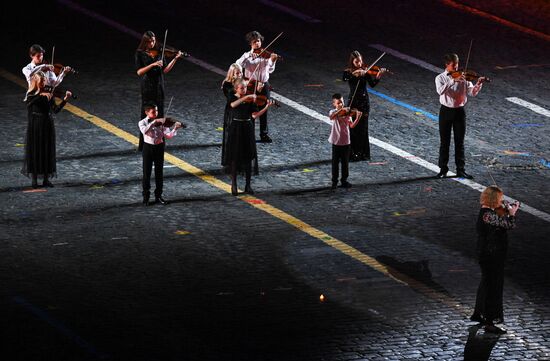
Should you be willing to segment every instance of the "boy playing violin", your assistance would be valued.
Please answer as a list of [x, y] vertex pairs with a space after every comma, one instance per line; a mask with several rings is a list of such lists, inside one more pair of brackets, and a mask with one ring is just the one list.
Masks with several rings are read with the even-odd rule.
[[350, 145], [350, 128], [354, 128], [361, 118], [362, 112], [355, 109], [352, 110], [348, 107], [344, 107], [344, 100], [341, 94], [337, 93], [332, 96], [332, 104], [334, 108], [329, 113], [329, 118], [333, 121], [330, 135], [328, 140], [332, 145], [332, 189], [336, 189], [338, 180], [339, 170], [339, 163], [342, 163], [341, 188], [349, 188], [352, 186], [347, 180], [349, 175]]
[[172, 130], [165, 123], [171, 118], [157, 118], [158, 114], [158, 109], [156, 105], [148, 102], [144, 107], [146, 117], [138, 123], [139, 128], [143, 136], [143, 147], [142, 151], [143, 163], [143, 204], [149, 206], [150, 188], [150, 180], [153, 162], [155, 167], [155, 181], [156, 185], [155, 192], [155, 203], [159, 203], [165, 205], [169, 202], [162, 198], [163, 186], [163, 170], [165, 143], [164, 138], [171, 138], [177, 134], [177, 129], [184, 127], [180, 122], [174, 122]]
[[[263, 95], [270, 99], [270, 88], [269, 80], [270, 74], [274, 72], [278, 55], [271, 52], [269, 57], [263, 57], [262, 48], [261, 48], [264, 38], [258, 31], [250, 31], [246, 36], [246, 40], [252, 49], [244, 53], [236, 62], [239, 65], [244, 69], [244, 79], [255, 83], [257, 95]], [[272, 139], [268, 136], [267, 111], [260, 118], [260, 141], [266, 143], [271, 143]]]

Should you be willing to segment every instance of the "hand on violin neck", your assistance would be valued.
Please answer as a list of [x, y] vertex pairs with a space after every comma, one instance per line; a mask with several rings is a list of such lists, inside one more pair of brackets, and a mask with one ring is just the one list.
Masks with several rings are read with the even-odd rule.
[[278, 55], [274, 53], [271, 53], [271, 54], [270, 58], [272, 62], [276, 62], [278, 58]]

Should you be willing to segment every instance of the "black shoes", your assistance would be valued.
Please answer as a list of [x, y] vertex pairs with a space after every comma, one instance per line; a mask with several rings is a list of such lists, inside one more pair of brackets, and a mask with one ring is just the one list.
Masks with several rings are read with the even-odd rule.
[[440, 179], [446, 177], [448, 171], [444, 171], [442, 170], [436, 175], [437, 176], [435, 177]]
[[475, 313], [470, 317], [470, 319], [471, 321], [476, 322], [483, 323], [484, 321], [480, 315]]
[[143, 205], [145, 206], [149, 206], [150, 204], [148, 195], [147, 197], [144, 197], [143, 200]]
[[496, 334], [504, 334], [508, 332], [505, 329], [497, 327], [498, 326], [492, 325], [485, 325], [484, 328], [485, 332]]
[[333, 190], [337, 188], [337, 182], [332, 182], [331, 189], [333, 189]]
[[342, 182], [340, 186], [341, 188], [345, 188], [348, 189], [352, 187], [352, 184], [346, 181], [345, 181], [343, 182]]
[[164, 205], [170, 204], [168, 203], [170, 202], [162, 198], [162, 196], [158, 196], [160, 197], [155, 197], [155, 203], [158, 203]]
[[260, 136], [260, 142], [265, 143], [272, 143], [272, 139], [266, 134], [264, 134]]
[[472, 176], [468, 174], [463, 170], [459, 170], [458, 172], [457, 170], [457, 177], [462, 178], [469, 179], [473, 179], [473, 176]]

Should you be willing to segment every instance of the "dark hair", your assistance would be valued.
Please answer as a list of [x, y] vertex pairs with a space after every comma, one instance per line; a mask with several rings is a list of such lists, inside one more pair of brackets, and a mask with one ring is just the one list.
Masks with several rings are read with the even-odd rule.
[[148, 44], [151, 40], [151, 39], [156, 37], [154, 33], [151, 31], [146, 31], [143, 35], [141, 39], [140, 43], [137, 49], [138, 50], [142, 51], [146, 50], [146, 44]]
[[249, 44], [258, 39], [262, 40], [263, 42], [264, 38], [258, 31], [252, 31], [248, 33], [247, 33], [245, 37], [245, 38], [248, 43]]
[[45, 51], [41, 46], [37, 44], [33, 44], [29, 49], [29, 55], [32, 57], [39, 53], [45, 53]]
[[332, 95], [332, 99], [340, 99], [344, 98], [341, 96], [343, 95], [339, 93], [335, 93]]
[[144, 104], [143, 108], [144, 110], [144, 112], [148, 112], [148, 111], [157, 107], [158, 106], [154, 103], [151, 102]]
[[349, 59], [348, 65], [348, 69], [351, 71], [355, 69], [356, 68], [354, 64], [353, 63], [354, 59], [361, 57], [362, 59], [362, 56], [359, 51], [355, 50], [351, 52]]
[[447, 65], [454, 62], [458, 62], [459, 59], [457, 54], [453, 53], [448, 53], [450, 54], [445, 54], [444, 59], [445, 65]]

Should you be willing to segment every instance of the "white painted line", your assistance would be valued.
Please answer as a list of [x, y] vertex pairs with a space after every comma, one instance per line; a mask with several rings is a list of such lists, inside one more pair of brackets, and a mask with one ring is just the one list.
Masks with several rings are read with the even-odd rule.
[[276, 9], [289, 14], [306, 22], [313, 23], [321, 23], [322, 21], [318, 19], [312, 17], [308, 15], [293, 9], [281, 4], [279, 4], [273, 1], [267, 0], [259, 0], [259, 2], [267, 6], [269, 6]]
[[507, 97], [506, 100], [519, 105], [527, 108], [537, 113], [550, 117], [550, 111], [544, 108], [537, 105], [516, 97]]
[[422, 60], [413, 57], [400, 52], [394, 49], [384, 46], [380, 44], [370, 44], [369, 46], [392, 55], [396, 57], [409, 62], [436, 73], [443, 73], [444, 69], [435, 66]]
[[[436, 173], [439, 173], [439, 167], [436, 165], [405, 151], [381, 140], [369, 136], [370, 142], [387, 151], [399, 156]], [[331, 125], [330, 119], [326, 116], [281, 95], [275, 92], [271, 92], [272, 97], [277, 100], [303, 113]], [[522, 210], [550, 223], [550, 214], [544, 212], [522, 203]], [[481, 192], [487, 187], [472, 181], [460, 178], [449, 178], [473, 189]], [[193, 58], [192, 62], [198, 65], [221, 75], [226, 75], [224, 71], [199, 59]], [[87, 10], [86, 14], [97, 19], [97, 16]], [[57, 0], [67, 4], [69, 0]], [[515, 199], [507, 197], [509, 201], [514, 202]], [[452, 172], [448, 172], [450, 176], [456, 176]], [[105, 23], [110, 25], [110, 21]], [[121, 27], [115, 27], [118, 29]], [[386, 49], [385, 51], [389, 53]]]

